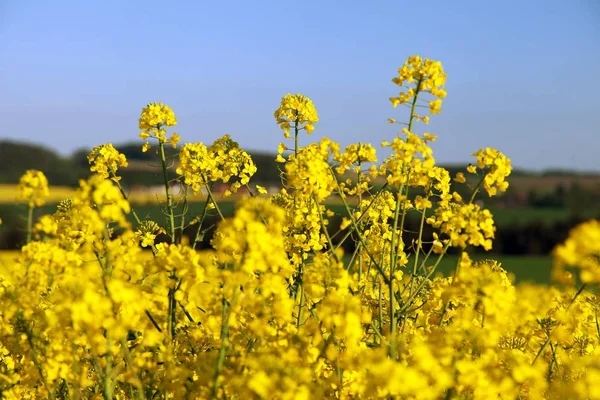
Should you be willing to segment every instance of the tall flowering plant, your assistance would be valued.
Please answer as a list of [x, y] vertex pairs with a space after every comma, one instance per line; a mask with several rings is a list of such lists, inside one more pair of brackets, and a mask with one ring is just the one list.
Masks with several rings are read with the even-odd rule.
[[[356, 142], [343, 148], [328, 137], [301, 147], [298, 136], [312, 133], [319, 119], [314, 103], [301, 94], [283, 96], [274, 116], [287, 142], [279, 144], [277, 159], [281, 164], [282, 190], [270, 195], [250, 182], [258, 169], [250, 156], [228, 134], [210, 143], [185, 143], [171, 160], [164, 151], [167, 144], [176, 148], [181, 137], [167, 130], [177, 123], [173, 110], [163, 103], [151, 103], [142, 110], [139, 122], [144, 151], [156, 150], [161, 161], [166, 199], [163, 208], [167, 224], [140, 218], [121, 183], [120, 169], [128, 167], [126, 157], [108, 143], [94, 148], [88, 157], [92, 176], [82, 181], [73, 198], [61, 201], [53, 214], [43, 216], [33, 225], [33, 212], [48, 196], [48, 182], [40, 171], [28, 171], [21, 180], [21, 197], [30, 210], [28, 242], [11, 265], [0, 269], [0, 397], [11, 399], [182, 399], [191, 398], [226, 399], [395, 398], [403, 399], [600, 398], [595, 379], [600, 375], [600, 348], [598, 283], [600, 230], [597, 220], [577, 226], [553, 253], [556, 261], [554, 276], [566, 286], [515, 285], [500, 264], [492, 260], [474, 261], [466, 250], [476, 247], [490, 250], [496, 231], [492, 213], [476, 202], [478, 195], [496, 196], [507, 190], [511, 160], [494, 148], [476, 150], [473, 163], [454, 176], [436, 163], [432, 147], [437, 135], [419, 130], [441, 111], [447, 76], [440, 62], [412, 55], [392, 80], [401, 90], [391, 100], [393, 108], [405, 107], [407, 116], [388, 119], [403, 128], [382, 145], [390, 155], [379, 161], [374, 144]], [[230, 195], [244, 190], [249, 195], [237, 201], [233, 215], [226, 215], [213, 185], [230, 182]], [[207, 217], [214, 213], [219, 219], [210, 250], [196, 251], [195, 246], [211, 226]], [[187, 189], [207, 194], [197, 215], [185, 207]], [[453, 273], [445, 277], [437, 270], [451, 248], [459, 252]], [[171, 193], [174, 182], [185, 188], [181, 200]], [[419, 220], [418, 231], [409, 233], [408, 218]], [[156, 241], [161, 232], [168, 240]]]

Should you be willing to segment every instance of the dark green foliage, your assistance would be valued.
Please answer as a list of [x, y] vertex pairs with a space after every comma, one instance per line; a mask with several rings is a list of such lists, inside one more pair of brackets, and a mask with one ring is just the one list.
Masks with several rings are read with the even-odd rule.
[[85, 175], [86, 171], [81, 168], [76, 167], [70, 158], [65, 158], [61, 157], [54, 152], [41, 146], [4, 140], [0, 142], [0, 183], [17, 183], [26, 170], [31, 169], [36, 169], [44, 171], [51, 185], [63, 185], [73, 186], [77, 183], [78, 179]]

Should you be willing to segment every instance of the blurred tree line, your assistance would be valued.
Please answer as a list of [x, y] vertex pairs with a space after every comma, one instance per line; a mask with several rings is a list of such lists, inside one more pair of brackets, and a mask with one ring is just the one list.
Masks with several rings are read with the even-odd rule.
[[[565, 238], [569, 229], [582, 220], [579, 216], [583, 209], [596, 210], [599, 205], [597, 199], [600, 194], [600, 190], [575, 183], [568, 185], [558, 184], [551, 190], [531, 190], [526, 193], [508, 190], [504, 195], [488, 200], [485, 195], [481, 197], [485, 206], [517, 208], [533, 207], [540, 208], [568, 209], [570, 218], [559, 222], [539, 221], [515, 223], [503, 226], [497, 231], [492, 252], [500, 254], [547, 254], [554, 246]], [[89, 173], [87, 157], [90, 149], [81, 149], [67, 156], [61, 156], [53, 151], [38, 145], [4, 140], [0, 142], [0, 183], [15, 184], [27, 169], [38, 169], [44, 171], [51, 185], [76, 187], [80, 179], [87, 177]], [[160, 169], [160, 161], [155, 151], [142, 152], [140, 143], [129, 143], [117, 147], [128, 159], [130, 167], [120, 170], [124, 185], [133, 184], [140, 186], [162, 185], [162, 173]], [[0, 218], [5, 222], [0, 227], [0, 249], [17, 249], [24, 243], [24, 217], [17, 212], [18, 206], [10, 204], [0, 204]], [[268, 153], [251, 153], [258, 170], [252, 182], [266, 186], [281, 186], [281, 164], [274, 162], [275, 155]], [[418, 231], [418, 218], [409, 218], [407, 222], [407, 231]], [[459, 185], [454, 188], [466, 199], [470, 196], [470, 187], [463, 185]], [[209, 247], [212, 231], [208, 231], [200, 245], [203, 248]], [[340, 225], [342, 216], [336, 216], [329, 226], [336, 231]], [[356, 244], [352, 239], [342, 245], [348, 253], [355, 248]], [[167, 155], [171, 161], [175, 162], [176, 150], [167, 146]], [[464, 171], [464, 166], [458, 167], [447, 167], [452, 175]], [[404, 239], [408, 246], [412, 241], [413, 237], [408, 232]], [[512, 176], [524, 176], [527, 172], [517, 171]], [[547, 174], [536, 175], [541, 179], [547, 178]], [[559, 176], [560, 172], [554, 172], [551, 177]], [[175, 178], [173, 170], [170, 177]], [[207, 226], [213, 225], [207, 221]], [[416, 190], [413, 195], [419, 194]]]
[[[67, 156], [62, 156], [47, 148], [38, 145], [5, 140], [1, 140], [0, 145], [0, 183], [7, 184], [16, 184], [27, 169], [35, 169], [43, 171], [46, 175], [51, 185], [77, 187], [79, 180], [89, 176], [89, 166], [87, 158], [90, 149], [80, 149]], [[125, 185], [149, 186], [162, 184], [162, 172], [160, 168], [160, 161], [155, 148], [143, 153], [141, 143], [136, 142], [114, 146], [126, 156], [130, 166], [119, 171]], [[280, 185], [280, 170], [281, 164], [274, 162], [275, 154], [255, 152], [252, 157], [259, 171], [252, 182], [265, 185]], [[165, 149], [168, 157], [171, 161], [175, 160], [176, 150], [168, 145]], [[175, 172], [171, 170], [171, 178], [175, 178]]]

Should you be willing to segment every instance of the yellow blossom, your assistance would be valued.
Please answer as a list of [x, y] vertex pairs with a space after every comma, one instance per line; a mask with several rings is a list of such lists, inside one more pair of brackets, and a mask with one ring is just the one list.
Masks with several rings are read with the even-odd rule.
[[18, 187], [19, 193], [18, 199], [29, 203], [29, 207], [42, 206], [49, 196], [49, 188], [48, 181], [43, 172], [36, 170], [27, 170], [23, 176], [20, 179]]
[[274, 114], [277, 123], [284, 132], [284, 136], [289, 139], [290, 135], [290, 130], [292, 126], [296, 126], [299, 130], [304, 129], [309, 135], [314, 129], [314, 123], [317, 123], [319, 120], [316, 109], [310, 99], [300, 94], [293, 95], [291, 94], [286, 94], [282, 99], [279, 107]]

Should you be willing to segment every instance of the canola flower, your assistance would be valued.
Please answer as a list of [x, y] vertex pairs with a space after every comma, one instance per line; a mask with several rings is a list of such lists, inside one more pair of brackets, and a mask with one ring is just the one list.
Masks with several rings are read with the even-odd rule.
[[[249, 184], [257, 169], [250, 157], [228, 134], [209, 145], [191, 142], [180, 147], [176, 178], [195, 191], [206, 189], [209, 195], [200, 214], [173, 213], [173, 202], [166, 201], [167, 226], [137, 218], [135, 227], [125, 218], [132, 210], [117, 173], [127, 160], [110, 145], [101, 145], [90, 152], [91, 176], [82, 181], [73, 197], [60, 202], [53, 214], [40, 217], [32, 229], [33, 235], [9, 268], [0, 270], [0, 397], [10, 399], [224, 399], [389, 399], [571, 399], [600, 399], [599, 263], [600, 223], [593, 220], [579, 225], [554, 251], [556, 278], [567, 285], [550, 287], [525, 284], [516, 286], [498, 261], [473, 261], [465, 250], [471, 245], [490, 249], [496, 230], [491, 213], [474, 202], [482, 190], [492, 197], [507, 189], [511, 160], [495, 149], [481, 149], [474, 154], [478, 161], [453, 177], [436, 163], [430, 144], [436, 135], [419, 131], [418, 122], [428, 123], [430, 116], [417, 114], [423, 104], [431, 116], [440, 111], [446, 76], [440, 62], [413, 56], [401, 67], [393, 81], [404, 89], [392, 105], [407, 104], [410, 111], [401, 133], [382, 145], [392, 150], [390, 156], [378, 162], [375, 146], [367, 143], [350, 144], [342, 151], [339, 144], [327, 138], [303, 147], [279, 145], [283, 190], [273, 195], [252, 192]], [[166, 128], [176, 124], [174, 113], [167, 105], [151, 103], [139, 117], [143, 140], [157, 139], [169, 198], [165, 145], [179, 143], [180, 135], [167, 136]], [[236, 191], [245, 187], [251, 195], [239, 201], [231, 218], [222, 217], [211, 241], [213, 249], [199, 252], [193, 248], [207, 230], [205, 215], [220, 208], [211, 188], [216, 181], [233, 182]], [[286, 136], [312, 131], [318, 119], [313, 103], [303, 95], [286, 95], [274, 117]], [[47, 181], [39, 171], [27, 171], [21, 182], [22, 198], [32, 210], [47, 197]], [[443, 277], [435, 271], [450, 247], [461, 252], [453, 276]], [[334, 213], [325, 206], [332, 197], [343, 204], [342, 227], [331, 223]], [[409, 243], [405, 223], [409, 212], [420, 217], [420, 229]], [[479, 182], [468, 199], [457, 194], [457, 185], [469, 185], [465, 174], [475, 175]], [[198, 230], [193, 239], [181, 235], [189, 225]], [[354, 253], [344, 254], [344, 244], [352, 240]], [[430, 225], [436, 232], [427, 237], [423, 226]], [[384, 187], [375, 188], [374, 178], [383, 178]], [[576, 275], [585, 285], [572, 285]], [[156, 243], [162, 232], [169, 240]]]
[[34, 170], [27, 170], [24, 175], [20, 179], [17, 189], [19, 193], [18, 194], [17, 200], [27, 202], [28, 206], [27, 227], [26, 236], [27, 234], [27, 243], [31, 242], [32, 236], [33, 216], [34, 208], [44, 205], [49, 195], [49, 184], [46, 177], [42, 171]]
[[257, 169], [249, 154], [238, 146], [240, 145], [231, 139], [230, 135], [225, 135], [221, 138], [216, 140], [212, 145], [208, 146], [202, 143], [191, 143], [183, 145], [179, 157], [180, 163], [176, 172], [183, 176], [185, 183], [196, 193], [219, 181], [226, 183], [233, 179], [235, 179], [226, 195], [237, 192], [241, 187], [247, 185]]
[[97, 146], [92, 149], [88, 156], [88, 160], [90, 164], [90, 171], [96, 173], [104, 178], [110, 178], [116, 181], [121, 180], [116, 174], [119, 167], [127, 167], [128, 165], [125, 155], [121, 153], [111, 144], [102, 144], [104, 145]]
[[46, 200], [49, 196], [49, 184], [46, 177], [42, 171], [34, 170], [28, 170], [20, 179], [17, 190], [19, 191], [18, 200], [28, 203], [29, 207], [41, 206], [45, 204]]
[[[139, 121], [140, 137], [144, 140], [151, 138], [155, 138], [161, 143], [165, 143], [167, 140], [165, 127], [172, 127], [177, 124], [177, 120], [173, 111], [170, 107], [161, 103], [149, 103], [142, 111]], [[175, 134], [172, 136], [176, 139], [170, 139], [176, 142], [178, 141], [179, 135]]]
[[291, 138], [290, 131], [293, 125], [296, 129], [296, 135], [299, 130], [304, 130], [310, 135], [315, 129], [314, 124], [319, 121], [318, 115], [315, 107], [312, 101], [303, 95], [299, 94], [294, 95], [288, 94], [282, 98], [280, 106], [274, 113], [277, 123], [284, 132], [285, 138]]

